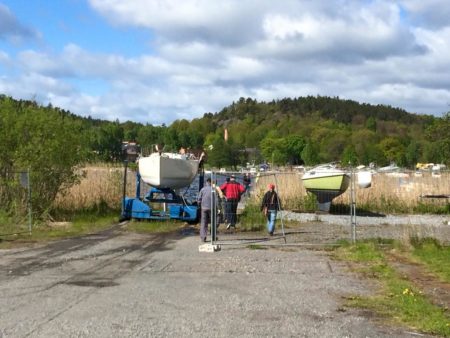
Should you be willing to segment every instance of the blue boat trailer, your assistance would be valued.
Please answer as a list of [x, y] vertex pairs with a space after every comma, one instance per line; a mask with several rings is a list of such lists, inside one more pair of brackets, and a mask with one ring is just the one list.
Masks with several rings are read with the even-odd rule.
[[[135, 197], [129, 197], [125, 196], [125, 185], [124, 188], [124, 195], [122, 201], [122, 212], [120, 217], [120, 221], [133, 219], [140, 220], [176, 220], [183, 221], [194, 224], [198, 222], [200, 214], [200, 207], [194, 202], [190, 203], [170, 188], [158, 188], [152, 187], [142, 199], [140, 195], [141, 181], [139, 170], [136, 173], [136, 193]], [[204, 178], [204, 172], [202, 167], [199, 171], [199, 190], [203, 186]], [[126, 186], [126, 174], [123, 181]], [[126, 165], [124, 170], [127, 171]]]

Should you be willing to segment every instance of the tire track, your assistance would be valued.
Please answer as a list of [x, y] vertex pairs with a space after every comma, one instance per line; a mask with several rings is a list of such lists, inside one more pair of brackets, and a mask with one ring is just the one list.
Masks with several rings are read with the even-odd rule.
[[[65, 285], [74, 285], [80, 287], [86, 287], [85, 291], [80, 290], [79, 295], [65, 306], [57, 311], [49, 317], [34, 326], [30, 331], [25, 334], [25, 337], [29, 336], [36, 332], [44, 325], [52, 321], [89, 297], [99, 291], [100, 288], [117, 285], [114, 281], [132, 270], [137, 266], [142, 264], [151, 253], [160, 250], [164, 250], [166, 246], [175, 237], [164, 235], [156, 235], [135, 241], [127, 245], [119, 246], [102, 253], [103, 256], [108, 255], [114, 252], [118, 252], [116, 255], [106, 258], [99, 263], [77, 272], [67, 278], [54, 282], [39, 290], [29, 291], [14, 295], [7, 295], [8, 298], [14, 297], [19, 298], [24, 296], [40, 294], [44, 297], [46, 293], [58, 286]], [[13, 308], [9, 307], [3, 314], [20, 310], [22, 304]], [[138, 251], [143, 251], [131, 260], [123, 259], [130, 255], [135, 255]], [[17, 326], [16, 325], [3, 329], [7, 332]], [[113, 239], [118, 236], [115, 235], [103, 240]], [[93, 246], [99, 242], [90, 242]], [[70, 252], [72, 246], [69, 246], [67, 252]], [[88, 250], [88, 245], [83, 247]], [[65, 251], [59, 251], [61, 255]]]

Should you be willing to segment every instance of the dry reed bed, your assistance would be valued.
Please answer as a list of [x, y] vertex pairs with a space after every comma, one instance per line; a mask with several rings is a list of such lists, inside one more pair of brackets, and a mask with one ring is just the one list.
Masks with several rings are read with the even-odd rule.
[[[424, 203], [443, 204], [448, 203], [448, 199], [423, 199], [422, 196], [427, 195], [450, 195], [450, 172], [442, 172], [439, 176], [434, 176], [428, 172], [418, 176], [413, 172], [403, 173], [402, 176], [393, 176], [389, 174], [373, 174], [372, 187], [365, 189], [356, 188], [356, 201], [361, 205], [376, 206], [378, 210], [389, 208], [389, 205], [395, 204], [410, 211], [420, 203]], [[340, 198], [349, 200], [348, 192]]]
[[[77, 210], [90, 208], [101, 203], [105, 203], [112, 208], [117, 208], [121, 205], [121, 201], [123, 193], [123, 179], [124, 171], [123, 167], [101, 165], [97, 166], [90, 166], [82, 169], [82, 177], [79, 183], [73, 186], [62, 194], [58, 194], [53, 207], [68, 210]], [[135, 186], [134, 173], [128, 169], [127, 178], [127, 196], [135, 195]]]
[[[420, 176], [416, 176], [415, 172], [410, 172], [399, 174], [391, 174], [377, 173], [372, 176], [372, 184], [370, 188], [363, 189], [356, 186], [356, 201], [358, 205], [374, 207], [376, 211], [388, 212], [391, 210], [382, 210], [394, 205], [410, 211], [420, 203], [426, 203], [443, 204], [448, 203], [449, 199], [424, 199], [420, 196], [429, 195], [450, 195], [450, 171], [441, 172], [440, 176], [435, 176], [428, 172], [424, 173]], [[306, 190], [303, 185], [301, 178], [301, 174], [291, 173], [277, 173], [272, 175], [268, 174], [259, 177], [255, 185], [254, 196], [255, 200], [260, 200], [267, 189], [268, 183], [276, 183], [282, 205], [287, 209], [302, 209], [305, 204]], [[333, 200], [333, 204], [349, 205], [350, 201], [350, 188], [345, 193]]]
[[[356, 198], [357, 204], [372, 207], [378, 211], [389, 212], [389, 210], [383, 210], [394, 204], [410, 210], [421, 202], [438, 203], [448, 203], [448, 199], [430, 200], [420, 199], [420, 196], [430, 194], [436, 195], [441, 194], [450, 194], [450, 172], [442, 172], [439, 177], [433, 176], [428, 172], [419, 177], [413, 172], [406, 173], [400, 177], [396, 177], [385, 174], [374, 174], [372, 178], [372, 186], [366, 189], [356, 188]], [[106, 203], [109, 207], [116, 208], [120, 206], [123, 190], [123, 167], [102, 165], [104, 166], [90, 166], [83, 169], [84, 175], [79, 184], [75, 185], [64, 194], [59, 195], [53, 206], [69, 210], [88, 208], [96, 205], [100, 202]], [[256, 204], [260, 201], [270, 182], [276, 184], [282, 204], [285, 209], [304, 209], [307, 198], [307, 194], [301, 180], [301, 175], [296, 172], [266, 173], [254, 180], [252, 198]], [[135, 196], [135, 173], [129, 169], [127, 176], [127, 196]], [[350, 199], [350, 189], [344, 194], [334, 199], [333, 204], [349, 205]]]

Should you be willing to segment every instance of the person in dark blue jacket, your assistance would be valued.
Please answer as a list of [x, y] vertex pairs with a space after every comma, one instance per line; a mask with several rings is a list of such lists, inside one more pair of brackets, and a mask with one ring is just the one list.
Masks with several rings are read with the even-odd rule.
[[243, 177], [243, 183], [245, 190], [244, 194], [247, 196], [249, 195], [249, 192], [251, 184], [251, 179], [250, 174], [246, 173], [245, 173]]

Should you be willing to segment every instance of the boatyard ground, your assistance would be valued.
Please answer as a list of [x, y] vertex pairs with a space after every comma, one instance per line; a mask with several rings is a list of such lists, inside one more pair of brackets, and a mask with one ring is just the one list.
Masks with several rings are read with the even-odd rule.
[[332, 259], [326, 246], [314, 245], [312, 233], [326, 225], [315, 223], [300, 229], [288, 229], [285, 242], [279, 235], [267, 242], [263, 233], [219, 233], [222, 250], [214, 253], [201, 253], [197, 250], [200, 243], [196, 227], [188, 227], [174, 233], [158, 234], [128, 232], [126, 223], [95, 234], [43, 244], [0, 251], [0, 337], [42, 337], [65, 336], [69, 337], [216, 336], [351, 337], [416, 337], [417, 333], [412, 329], [391, 325], [371, 312], [345, 306], [349, 297], [368, 296], [375, 292], [378, 285], [353, 273], [347, 263]]

